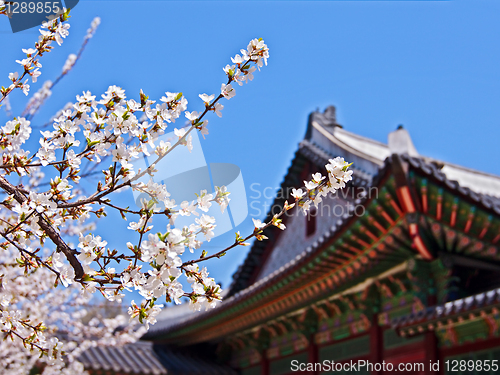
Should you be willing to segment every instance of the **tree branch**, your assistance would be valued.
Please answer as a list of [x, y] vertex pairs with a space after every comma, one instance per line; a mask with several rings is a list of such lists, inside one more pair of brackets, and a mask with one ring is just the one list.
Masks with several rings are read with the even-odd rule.
[[[57, 251], [62, 251], [75, 271], [75, 278], [80, 279], [83, 277], [84, 273], [83, 267], [75, 256], [76, 250], [71, 249], [64, 241], [59, 234], [43, 216], [41, 213], [37, 213], [38, 219], [38, 224], [57, 247]], [[23, 204], [27, 199], [18, 189], [2, 176], [0, 176], [0, 187], [9, 194], [13, 196], [15, 200], [21, 204]]]

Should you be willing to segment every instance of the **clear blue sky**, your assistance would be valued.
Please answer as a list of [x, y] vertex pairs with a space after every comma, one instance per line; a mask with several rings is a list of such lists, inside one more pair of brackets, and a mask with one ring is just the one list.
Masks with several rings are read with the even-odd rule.
[[[241, 167], [248, 194], [252, 184], [260, 184], [261, 188], [279, 186], [301, 139], [305, 134], [307, 117], [311, 111], [332, 104], [337, 107], [339, 122], [348, 130], [386, 143], [388, 133], [402, 123], [410, 132], [417, 150], [422, 154], [499, 175], [500, 140], [500, 1], [453, 1], [95, 1], [82, 1], [72, 12], [70, 35], [62, 45], [42, 58], [43, 72], [32, 93], [47, 79], [55, 79], [68, 54], [76, 52], [93, 17], [100, 16], [103, 22], [76, 67], [57, 87], [35, 122], [44, 122], [61, 107], [85, 89], [100, 96], [111, 83], [123, 87], [130, 98], [137, 98], [140, 88], [153, 99], [158, 99], [167, 91], [181, 91], [188, 97], [190, 110], [200, 110], [202, 106], [198, 93], [217, 93], [225, 77], [221, 68], [253, 38], [262, 36], [270, 48], [269, 65], [256, 74], [254, 82], [237, 89], [236, 97], [224, 103], [223, 117], [210, 116], [209, 135], [202, 143], [207, 161], [232, 163]], [[38, 34], [37, 28], [12, 35], [6, 16], [0, 19], [1, 44], [0, 71], [1, 84], [8, 85], [7, 73], [20, 69], [15, 59], [24, 58], [20, 48], [32, 47]], [[210, 265], [212, 274], [227, 287], [237, 266], [244, 258], [245, 252], [239, 249]], [[15, 114], [23, 109], [24, 95], [18, 91], [12, 101]], [[211, 241], [209, 250], [232, 241], [233, 235]], [[114, 246], [120, 244], [127, 232], [121, 229], [109, 242]], [[248, 234], [252, 227], [250, 219], [236, 229]], [[272, 200], [261, 198], [258, 203], [262, 206]], [[111, 228], [99, 228], [102, 234]], [[0, 121], [6, 120], [1, 109]]]

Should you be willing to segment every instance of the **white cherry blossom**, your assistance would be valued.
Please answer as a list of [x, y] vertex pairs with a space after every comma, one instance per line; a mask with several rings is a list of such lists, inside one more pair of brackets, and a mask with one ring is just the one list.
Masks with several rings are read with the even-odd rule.
[[[184, 300], [195, 310], [215, 308], [222, 298], [222, 290], [204, 267], [184, 258], [187, 248], [199, 263], [207, 259], [223, 256], [233, 246], [246, 245], [249, 238], [266, 239], [260, 230], [270, 225], [285, 229], [280, 215], [296, 205], [306, 212], [313, 201], [316, 205], [324, 195], [343, 186], [353, 177], [346, 162], [341, 158], [331, 159], [326, 167], [328, 178], [316, 173], [303, 189], [293, 189], [294, 204], [285, 203], [283, 210], [267, 223], [254, 219], [254, 232], [244, 239], [238, 232], [235, 244], [210, 255], [203, 248], [203, 243], [215, 237], [216, 219], [208, 214], [213, 204], [219, 204], [222, 213], [229, 206], [230, 193], [225, 186], [216, 186], [214, 193], [205, 190], [177, 205], [158, 175], [162, 160], [177, 147], [185, 146], [192, 151], [192, 131], [208, 135], [206, 116], [222, 117], [222, 99], [235, 97], [234, 83], [241, 85], [253, 80], [255, 70], [267, 64], [269, 50], [262, 39], [254, 39], [223, 68], [226, 76], [217, 95], [200, 94], [201, 103], [193, 111], [183, 93], [166, 91], [158, 100], [151, 99], [141, 90], [138, 96], [130, 95], [121, 87], [111, 84], [103, 94], [84, 91], [58, 111], [42, 131], [36, 148], [30, 121], [53, 93], [55, 84], [73, 68], [81, 53], [69, 54], [58, 79], [44, 83], [28, 102], [23, 113], [0, 126], [0, 144], [2, 152], [0, 187], [3, 195], [0, 213], [0, 233], [6, 250], [0, 253], [0, 273], [3, 279], [0, 294], [0, 330], [8, 336], [14, 329], [22, 337], [14, 337], [12, 349], [0, 342], [0, 352], [27, 373], [39, 357], [22, 348], [34, 342], [49, 375], [81, 373], [83, 369], [76, 359], [81, 351], [94, 344], [114, 340], [124, 342], [137, 339], [155, 320], [162, 307], [159, 301], [180, 303]], [[35, 83], [42, 72], [41, 56], [51, 50], [53, 41], [60, 45], [68, 35], [67, 12], [43, 24], [35, 48], [24, 49], [25, 56], [16, 61], [22, 66], [21, 74], [16, 72], [8, 74], [9, 86], [0, 90], [0, 104], [15, 90], [29, 92], [28, 77]], [[124, 324], [123, 317], [109, 320], [96, 319], [84, 324], [85, 308], [94, 294], [101, 294], [108, 302], [119, 303], [132, 289], [146, 299], [139, 304], [132, 302], [128, 310], [131, 323], [143, 324], [140, 329], [129, 326], [120, 334], [114, 328]], [[123, 246], [116, 249], [108, 247], [107, 241], [93, 232], [97, 225], [120, 225], [119, 220], [105, 218], [110, 212], [119, 213], [130, 234]], [[173, 129], [175, 137], [168, 140], [162, 137], [180, 116], [187, 118], [186, 126]], [[135, 205], [121, 204], [127, 188], [141, 195]], [[55, 331], [69, 322], [76, 333], [57, 338]], [[84, 46], [94, 34], [100, 20], [96, 17], [84, 38]], [[176, 225], [176, 218], [191, 219], [187, 226]], [[135, 164], [136, 160], [147, 160], [146, 166]], [[69, 353], [63, 360], [61, 349]]]

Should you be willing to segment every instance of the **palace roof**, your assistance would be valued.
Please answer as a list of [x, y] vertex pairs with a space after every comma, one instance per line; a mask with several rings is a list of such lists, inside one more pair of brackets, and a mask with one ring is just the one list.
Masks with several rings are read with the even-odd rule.
[[[301, 142], [281, 187], [283, 191], [300, 185], [302, 181], [298, 176], [305, 161], [311, 161], [321, 169], [332, 158], [339, 156], [353, 163], [353, 185], [363, 187], [374, 186], [372, 179], [376, 175], [380, 173], [379, 169], [384, 165], [384, 161], [393, 153], [404, 154], [413, 158], [413, 163], [422, 163], [422, 167], [427, 171], [434, 166], [433, 172], [438, 180], [451, 184], [457, 183], [459, 188], [466, 194], [471, 194], [496, 204], [500, 202], [500, 177], [459, 166], [450, 163], [419, 155], [407, 131], [401, 128], [389, 134], [388, 145], [347, 131], [337, 124], [335, 112], [335, 108], [331, 106], [326, 109], [324, 113], [313, 112], [309, 117], [305, 139]], [[253, 282], [257, 280], [256, 273], [275, 243], [255, 242], [246, 259], [233, 276], [233, 282], [230, 288], [230, 295], [249, 286]], [[282, 205], [285, 199], [281, 197], [277, 197], [271, 206]], [[280, 235], [280, 231], [270, 227], [274, 237]], [[277, 264], [273, 271], [285, 264]], [[269, 212], [266, 222], [272, 217]]]
[[[409, 337], [424, 333], [430, 330], [445, 330], [459, 323], [479, 321], [479, 323], [484, 324], [482, 320], [490, 314], [498, 316], [500, 309], [500, 289], [496, 288], [486, 292], [480, 293], [470, 296], [427, 308], [415, 313], [395, 318], [391, 322], [391, 327], [399, 332], [404, 337]], [[491, 334], [497, 333], [497, 327], [494, 322], [490, 327]]]
[[[218, 308], [207, 312], [180, 316], [176, 319], [160, 321], [145, 335], [143, 339], [182, 345], [213, 340], [246, 330], [282, 316], [299, 312], [306, 306], [321, 306], [331, 300], [367, 288], [382, 276], [386, 277], [407, 270], [410, 258], [429, 259], [440, 257], [443, 253], [471, 257], [480, 261], [500, 262], [500, 252], [497, 246], [500, 239], [500, 178], [433, 159], [419, 156], [406, 130], [399, 129], [389, 135], [388, 145], [347, 132], [336, 123], [334, 107], [330, 107], [323, 113], [311, 113], [305, 139], [301, 143], [282, 185], [283, 189], [298, 186], [302, 181], [301, 174], [308, 162], [320, 169], [328, 159], [339, 155], [353, 163], [354, 177], [351, 186], [358, 189], [376, 188], [377, 195], [365, 194], [352, 200], [354, 204], [343, 215], [330, 217], [316, 235], [306, 240], [283, 243], [285, 233], [271, 226], [265, 233], [269, 241], [255, 242], [246, 259], [235, 274], [229, 294]], [[361, 207], [365, 215], [357, 215], [354, 207]], [[285, 198], [277, 197], [274, 204], [282, 204]], [[291, 226], [298, 219], [294, 217], [290, 219]], [[287, 254], [280, 257], [273, 254]]]
[[177, 375], [236, 375], [235, 371], [226, 366], [217, 365], [213, 361], [202, 358], [198, 355], [192, 355], [189, 353], [174, 351], [169, 348], [161, 346], [155, 346], [150, 342], [139, 341], [135, 343], [122, 346], [100, 346], [92, 347], [83, 352], [78, 360], [85, 366], [86, 371], [102, 371], [125, 374]]

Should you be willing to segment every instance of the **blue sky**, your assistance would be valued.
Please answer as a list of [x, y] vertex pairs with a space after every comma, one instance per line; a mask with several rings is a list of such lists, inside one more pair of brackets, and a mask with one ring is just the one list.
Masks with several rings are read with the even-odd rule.
[[[42, 75], [32, 87], [33, 94], [46, 79], [55, 79], [68, 55], [77, 51], [93, 17], [100, 16], [102, 23], [75, 68], [54, 90], [53, 96], [34, 121], [41, 124], [84, 89], [100, 96], [111, 83], [123, 87], [129, 98], [137, 98], [140, 88], [153, 99], [158, 99], [167, 91], [182, 91], [189, 101], [189, 110], [201, 110], [200, 93], [217, 93], [225, 77], [221, 68], [253, 38], [263, 37], [270, 49], [269, 65], [256, 73], [254, 81], [242, 87], [236, 86], [236, 97], [224, 103], [223, 117], [209, 116], [209, 135], [202, 143], [205, 158], [212, 163], [231, 163], [240, 166], [249, 197], [258, 195], [249, 187], [278, 187], [305, 132], [308, 113], [332, 104], [337, 107], [338, 121], [348, 130], [386, 143], [388, 133], [402, 123], [409, 131], [418, 151], [422, 154], [499, 175], [500, 105], [500, 22], [500, 1], [188, 1], [81, 1], [72, 12], [70, 35], [62, 45], [42, 58]], [[8, 85], [8, 73], [19, 69], [14, 60], [24, 58], [20, 48], [32, 47], [39, 33], [36, 28], [13, 34], [4, 16], [0, 21], [1, 44], [0, 84]], [[233, 273], [244, 258], [246, 249], [236, 249], [225, 257], [210, 264], [211, 273], [227, 287]], [[111, 227], [103, 226], [98, 230], [107, 236], [111, 245], [118, 247], [130, 233], [120, 227], [110, 236]], [[206, 249], [213, 251], [235, 238], [230, 234], [213, 240]], [[21, 111], [26, 100], [21, 91], [12, 96], [14, 114]], [[237, 228], [242, 234], [251, 232], [252, 225], [249, 219]], [[262, 206], [262, 218], [266, 211], [264, 204], [273, 201], [262, 197], [252, 207]], [[0, 121], [6, 121], [2, 108]], [[256, 209], [249, 212], [258, 217]]]

